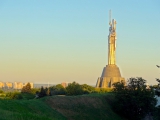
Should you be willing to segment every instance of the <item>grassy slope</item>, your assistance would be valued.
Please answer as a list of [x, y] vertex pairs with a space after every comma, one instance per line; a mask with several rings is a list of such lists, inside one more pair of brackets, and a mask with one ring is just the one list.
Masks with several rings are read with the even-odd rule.
[[107, 103], [113, 98], [112, 96], [109, 92], [108, 94], [92, 94], [88, 95], [72, 96], [55, 96], [45, 99], [44, 101], [54, 109], [56, 110], [66, 117], [70, 120], [123, 120], [119, 116], [112, 111], [110, 105]]
[[91, 95], [71, 96], [58, 96], [46, 97], [41, 99], [27, 100], [0, 100], [0, 120], [10, 120], [12, 117], [12, 120], [66, 120], [64, 119], [73, 120], [122, 120], [119, 116], [112, 111], [109, 104], [108, 105], [109, 99], [111, 100], [110, 94], [89, 94]]
[[65, 117], [63, 116], [59, 113], [54, 110], [46, 104], [40, 100], [0, 100], [0, 120], [58, 120], [65, 120]]

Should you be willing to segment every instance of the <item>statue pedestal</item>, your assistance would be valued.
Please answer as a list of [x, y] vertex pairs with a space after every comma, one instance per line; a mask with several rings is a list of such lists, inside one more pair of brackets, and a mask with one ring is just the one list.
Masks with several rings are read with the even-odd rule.
[[103, 88], [112, 88], [113, 87], [112, 84], [116, 82], [121, 82], [122, 80], [125, 81], [125, 79], [121, 77], [120, 71], [118, 67], [115, 65], [106, 65], [106, 67], [104, 67], [101, 77], [98, 78], [96, 86], [96, 87], [100, 88], [98, 87]]

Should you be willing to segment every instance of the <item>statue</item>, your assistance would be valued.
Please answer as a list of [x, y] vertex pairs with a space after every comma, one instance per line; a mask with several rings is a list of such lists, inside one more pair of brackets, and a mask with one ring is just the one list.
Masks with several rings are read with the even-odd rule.
[[108, 43], [108, 65], [114, 64], [115, 66], [115, 57], [116, 43], [116, 22], [114, 18], [112, 21], [112, 24], [111, 22], [109, 23], [110, 27], [109, 28]]
[[116, 22], [114, 18], [111, 22], [111, 10], [110, 12], [109, 25], [110, 25], [109, 29], [108, 42], [108, 65], [106, 65], [103, 69], [101, 76], [100, 78], [99, 76], [96, 84], [97, 89], [98, 88], [113, 88], [113, 83], [118, 82], [124, 81], [126, 80], [122, 77], [121, 76], [120, 70], [119, 69], [115, 62], [116, 60], [115, 56], [116, 46]]

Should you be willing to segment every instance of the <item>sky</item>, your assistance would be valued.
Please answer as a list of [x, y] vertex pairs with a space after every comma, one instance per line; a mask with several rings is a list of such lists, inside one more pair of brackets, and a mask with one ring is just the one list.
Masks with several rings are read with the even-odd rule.
[[65, 81], [67, 82], [71, 82], [75, 81], [81, 84], [95, 85], [98, 77], [100, 77], [103, 69], [108, 63], [108, 49], [109, 19], [109, 10], [112, 9], [112, 18], [116, 19], [117, 23], [116, 28], [117, 32], [116, 65], [120, 68], [121, 74], [126, 80], [132, 77], [141, 77], [147, 80], [150, 85], [157, 84], [155, 78], [160, 78], [160, 67], [159, 69], [155, 66], [160, 64], [160, 6], [160, 1], [158, 0], [100, 0], [46, 0], [48, 1], [40, 0], [0, 0], [0, 81], [5, 82], [23, 82], [46, 83], [58, 84]]

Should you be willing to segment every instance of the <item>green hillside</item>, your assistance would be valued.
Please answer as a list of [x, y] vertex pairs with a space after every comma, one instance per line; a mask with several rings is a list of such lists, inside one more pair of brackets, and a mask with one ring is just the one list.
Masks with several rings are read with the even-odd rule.
[[55, 96], [47, 97], [39, 99], [27, 100], [0, 100], [0, 120], [51, 120], [122, 120], [119, 116], [112, 111], [108, 102], [109, 102], [112, 97], [112, 95], [108, 93], [109, 94], [94, 94], [75, 96]]

